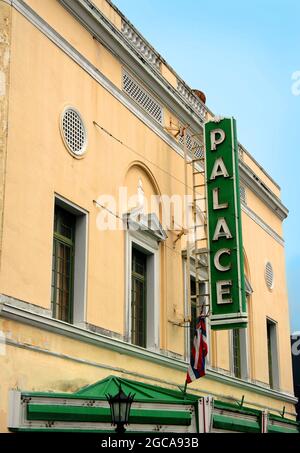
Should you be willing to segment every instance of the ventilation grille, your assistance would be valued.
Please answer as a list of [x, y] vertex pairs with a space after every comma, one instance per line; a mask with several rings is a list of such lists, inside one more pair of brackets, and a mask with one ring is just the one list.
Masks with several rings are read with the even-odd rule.
[[130, 75], [123, 71], [123, 90], [139, 105], [152, 117], [162, 125], [163, 119], [163, 110], [160, 104], [159, 104], [149, 95], [147, 91], [136, 82]]
[[246, 205], [246, 190], [244, 186], [240, 185], [240, 198], [241, 202], [245, 203]]
[[269, 261], [266, 265], [265, 270], [265, 278], [267, 286], [269, 289], [273, 289], [274, 285], [274, 274], [272, 265]]
[[85, 152], [87, 140], [87, 136], [85, 127], [82, 119], [79, 113], [76, 109], [72, 108], [67, 108], [62, 115], [61, 121], [61, 125], [64, 141], [69, 151], [77, 156], [81, 156]]
[[[204, 151], [203, 146], [201, 146], [200, 142], [193, 138], [191, 134], [188, 132], [186, 132], [186, 143], [187, 149], [190, 153], [192, 157], [197, 159], [199, 158], [203, 158], [204, 156]], [[184, 137], [183, 135], [179, 135], [179, 140], [178, 140], [181, 145], [184, 146]]]

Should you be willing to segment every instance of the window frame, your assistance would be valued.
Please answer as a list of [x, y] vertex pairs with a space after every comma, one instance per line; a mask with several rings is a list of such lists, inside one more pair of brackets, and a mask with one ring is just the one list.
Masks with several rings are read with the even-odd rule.
[[[53, 237], [52, 274], [51, 289], [51, 309], [53, 318], [72, 324], [73, 320], [74, 290], [74, 262], [75, 248], [76, 240], [75, 242], [76, 228], [76, 218], [73, 214], [69, 213], [73, 217], [72, 222], [72, 239], [67, 238], [69, 237], [63, 235], [56, 230], [54, 220]], [[57, 302], [57, 259], [53, 260], [57, 255], [56, 251], [59, 244], [68, 247], [70, 251], [69, 276], [68, 296], [67, 309], [67, 319], [62, 319], [58, 317], [57, 313], [59, 310]], [[55, 206], [55, 212], [54, 217], [56, 214], [56, 210], [58, 207], [60, 211], [68, 212], [57, 204]]]
[[[266, 343], [267, 351], [267, 361], [268, 371], [269, 385], [271, 389], [276, 390], [280, 390], [280, 380], [279, 371], [280, 369], [278, 349], [278, 323], [268, 317], [266, 319], [266, 333], [267, 345]], [[270, 358], [271, 360], [271, 369], [270, 366]], [[268, 336], [270, 331], [270, 337]], [[271, 327], [271, 330], [268, 328]]]
[[[86, 323], [87, 288], [87, 279], [88, 269], [87, 265], [88, 257], [88, 232], [89, 222], [88, 211], [82, 208], [60, 195], [56, 193], [54, 194], [53, 215], [52, 231], [53, 237], [52, 244], [51, 267], [51, 287], [52, 285], [52, 273], [54, 245], [54, 215], [56, 206], [64, 210], [74, 216], [75, 220], [75, 224], [74, 228], [76, 241], [75, 239], [73, 262], [73, 289], [72, 287], [73, 299], [70, 309], [72, 314], [69, 324], [70, 323], [79, 327], [85, 327]], [[50, 295], [50, 300], [52, 300], [52, 292]]]
[[[248, 327], [241, 329], [233, 329], [229, 330], [230, 362], [230, 370], [233, 377], [244, 380], [249, 380], [249, 341], [248, 337], [249, 333]], [[239, 360], [240, 364], [240, 372], [238, 376], [235, 371], [234, 348], [234, 330], [239, 330], [239, 348], [240, 356]]]
[[[132, 262], [131, 277], [132, 281], [131, 282], [132, 286], [131, 299], [131, 337], [133, 344], [146, 348], [147, 344], [147, 255], [141, 251], [137, 248], [133, 246], [132, 249]], [[134, 286], [133, 284], [135, 280], [143, 285], [143, 299], [141, 303], [142, 305], [142, 314], [143, 320], [142, 333], [143, 341], [141, 341], [142, 344], [136, 341], [133, 341], [133, 335], [135, 331], [133, 324], [133, 309], [134, 301], [133, 303]], [[139, 253], [137, 254], [143, 255], [145, 262], [145, 271], [143, 275], [138, 273], [134, 268], [134, 253]], [[135, 336], [137, 335], [135, 332]]]
[[156, 351], [160, 351], [160, 338], [159, 336], [160, 326], [160, 251], [159, 240], [142, 230], [127, 229], [125, 232], [126, 237], [125, 242], [125, 267], [126, 271], [125, 280], [125, 311], [124, 315], [125, 323], [125, 341], [132, 344], [131, 331], [131, 305], [132, 283], [132, 247], [136, 248], [147, 256], [147, 285], [146, 294], [147, 292], [146, 303], [147, 320], [146, 329], [147, 333], [146, 340], [146, 349]]
[[232, 329], [232, 369], [234, 376], [240, 379], [241, 379], [242, 375], [242, 368], [241, 347], [241, 329]]

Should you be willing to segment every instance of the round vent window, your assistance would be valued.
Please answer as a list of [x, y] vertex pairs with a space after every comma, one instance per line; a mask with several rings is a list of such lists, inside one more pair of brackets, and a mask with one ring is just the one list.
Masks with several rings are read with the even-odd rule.
[[267, 286], [269, 289], [273, 289], [274, 285], [274, 275], [273, 268], [270, 262], [269, 261], [266, 265], [265, 270], [265, 278]]
[[61, 129], [64, 142], [69, 152], [73, 155], [77, 157], [81, 157], [85, 153], [87, 144], [87, 135], [85, 127], [82, 119], [80, 113], [76, 109], [72, 107], [68, 107], [63, 111], [61, 118]]

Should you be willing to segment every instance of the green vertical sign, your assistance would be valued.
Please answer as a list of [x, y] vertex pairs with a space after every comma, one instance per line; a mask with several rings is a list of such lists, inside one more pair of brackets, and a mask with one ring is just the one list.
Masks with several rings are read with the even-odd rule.
[[238, 160], [238, 145], [236, 135], [236, 123], [234, 119], [224, 118], [217, 122], [211, 121], [205, 124], [206, 172], [207, 210], [209, 261], [210, 298], [211, 312], [211, 326], [213, 330], [243, 328], [247, 326], [247, 320], [246, 299], [244, 277], [243, 249], [241, 219], [241, 213]]

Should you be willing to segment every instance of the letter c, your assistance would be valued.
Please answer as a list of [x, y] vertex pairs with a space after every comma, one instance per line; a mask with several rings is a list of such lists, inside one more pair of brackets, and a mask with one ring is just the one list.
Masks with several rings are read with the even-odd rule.
[[224, 254], [231, 255], [231, 253], [230, 249], [226, 248], [225, 249], [221, 249], [218, 251], [216, 253], [214, 257], [214, 264], [217, 270], [222, 271], [220, 272], [225, 272], [231, 269], [231, 263], [228, 264], [228, 266], [225, 266], [221, 265], [220, 260], [221, 256]]

